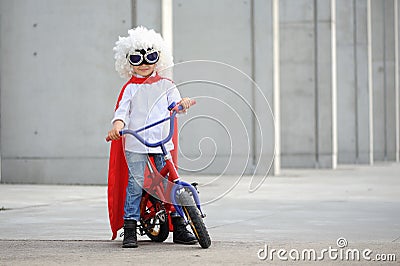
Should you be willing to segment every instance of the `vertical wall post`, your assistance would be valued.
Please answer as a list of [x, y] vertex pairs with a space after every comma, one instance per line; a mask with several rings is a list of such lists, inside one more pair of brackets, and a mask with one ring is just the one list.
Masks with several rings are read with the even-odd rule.
[[395, 56], [395, 122], [396, 126], [395, 131], [395, 139], [396, 137], [395, 144], [396, 142], [395, 156], [396, 162], [399, 162], [400, 152], [400, 120], [399, 115], [400, 117], [399, 104], [399, 33], [399, 29], [398, 25], [399, 21], [398, 14], [398, 0], [394, 0], [394, 32], [395, 52], [394, 50]]
[[162, 11], [161, 9], [162, 17], [162, 24], [161, 22], [162, 34], [165, 41], [166, 41], [168, 46], [173, 50], [173, 15], [172, 0], [162, 0]]
[[[172, 0], [162, 0], [161, 5], [161, 32], [164, 39], [168, 47], [173, 51], [173, 4]], [[172, 69], [168, 69], [162, 74], [172, 79], [173, 77], [173, 71]]]
[[337, 52], [336, 39], [336, 0], [331, 0], [331, 57], [332, 55], [331, 62], [331, 77], [332, 85], [331, 83], [332, 89], [332, 169], [336, 169], [337, 165], [338, 136], [337, 131], [337, 55], [336, 50]]
[[368, 54], [368, 82], [369, 104], [369, 130], [370, 134], [369, 145], [370, 146], [369, 151], [370, 152], [369, 157], [370, 165], [374, 164], [374, 134], [373, 111], [373, 71], [372, 48], [372, 5], [371, 0], [367, 0], [367, 36], [368, 42], [367, 40]]
[[281, 164], [280, 157], [281, 152], [280, 139], [280, 59], [279, 52], [280, 54], [279, 46], [280, 42], [279, 41], [279, 0], [273, 0], [273, 102], [274, 122], [275, 126], [274, 130], [275, 142], [275, 147], [274, 170], [274, 174], [277, 175], [280, 173]]

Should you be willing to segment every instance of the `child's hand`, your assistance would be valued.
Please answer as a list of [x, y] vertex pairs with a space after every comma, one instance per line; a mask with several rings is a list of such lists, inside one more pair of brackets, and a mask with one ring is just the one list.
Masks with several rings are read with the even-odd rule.
[[192, 100], [190, 98], [186, 97], [185, 98], [181, 98], [183, 99], [179, 102], [179, 106], [180, 104], [183, 108], [184, 109], [180, 112], [184, 112], [188, 109], [189, 109], [192, 104]]
[[121, 120], [117, 120], [113, 123], [113, 127], [108, 133], [107, 139], [112, 140], [116, 140], [120, 138], [120, 131], [125, 127], [124, 122], [121, 121]]

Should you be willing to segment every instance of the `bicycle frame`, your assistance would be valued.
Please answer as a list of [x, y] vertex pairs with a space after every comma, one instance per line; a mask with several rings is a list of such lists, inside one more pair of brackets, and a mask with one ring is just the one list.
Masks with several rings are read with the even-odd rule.
[[[167, 204], [172, 204], [177, 212], [184, 218], [184, 214], [182, 208], [177, 202], [176, 197], [179, 193], [178, 192], [182, 189], [186, 188], [190, 190], [192, 194], [195, 201], [196, 205], [200, 212], [203, 217], [205, 216], [202, 211], [199, 197], [196, 188], [192, 185], [179, 179], [179, 175], [177, 172], [174, 164], [170, 158], [166, 156], [165, 161], [165, 165], [159, 173], [154, 164], [151, 160], [148, 160], [148, 166], [151, 176], [150, 182], [144, 185], [146, 191], [151, 194], [155, 192], [158, 198], [163, 202]], [[168, 175], [168, 182], [165, 192], [164, 190], [163, 181]]]
[[[201, 206], [197, 191], [195, 187], [187, 182], [181, 181], [178, 173], [173, 162], [172, 162], [170, 153], [166, 150], [165, 145], [172, 138], [174, 129], [174, 119], [176, 116], [178, 110], [182, 110], [182, 106], [173, 103], [167, 108], [172, 112], [171, 116], [134, 131], [127, 129], [120, 132], [120, 136], [127, 134], [133, 135], [136, 138], [142, 143], [148, 147], [160, 147], [163, 153], [165, 162], [165, 166], [158, 172], [154, 164], [150, 159], [147, 164], [147, 165], [151, 175], [150, 183], [144, 185], [144, 187], [150, 194], [154, 196], [154, 193], [163, 202], [167, 204], [171, 204], [179, 214], [181, 216], [186, 219], [182, 207], [177, 202], [177, 196], [182, 189], [187, 189], [192, 193], [194, 201], [202, 216], [205, 217], [201, 209]], [[168, 136], [163, 140], [153, 143], [149, 143], [139, 135], [139, 133], [167, 121], [170, 121], [170, 128]], [[169, 181], [165, 192], [163, 186], [163, 181], [168, 175], [168, 181]]]

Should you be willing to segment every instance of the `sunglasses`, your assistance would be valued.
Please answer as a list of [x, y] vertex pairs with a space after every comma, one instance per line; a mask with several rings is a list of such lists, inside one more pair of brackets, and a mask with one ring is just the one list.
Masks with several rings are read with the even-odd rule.
[[138, 66], [144, 64], [154, 64], [159, 60], [160, 52], [151, 48], [147, 50], [147, 51], [143, 49], [141, 50], [135, 50], [135, 52], [127, 54], [127, 59], [131, 65], [136, 66]]

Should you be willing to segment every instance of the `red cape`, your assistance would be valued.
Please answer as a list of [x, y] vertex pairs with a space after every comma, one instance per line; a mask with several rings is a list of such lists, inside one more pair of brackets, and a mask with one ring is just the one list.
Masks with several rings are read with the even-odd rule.
[[[124, 206], [126, 194], [126, 189], [128, 181], [128, 169], [123, 148], [122, 137], [118, 140], [112, 141], [110, 150], [110, 154], [108, 174], [108, 203], [109, 219], [112, 232], [112, 241], [117, 237], [117, 231], [123, 227], [124, 223], [123, 217], [124, 215]], [[117, 109], [126, 87], [132, 83], [140, 84], [147, 83], [154, 83], [162, 79], [158, 74], [156, 76], [148, 78], [140, 78], [133, 76], [123, 87], [120, 92], [116, 105], [115, 110]], [[171, 151], [174, 163], [177, 164], [177, 155], [176, 150]], [[173, 141], [174, 145], [177, 145], [177, 130], [174, 131]]]

